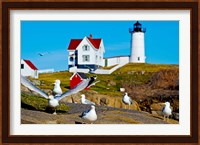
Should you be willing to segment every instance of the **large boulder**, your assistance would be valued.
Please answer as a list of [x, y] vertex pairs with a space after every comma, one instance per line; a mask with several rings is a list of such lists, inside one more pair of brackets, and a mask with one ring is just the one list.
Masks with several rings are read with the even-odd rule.
[[[86, 95], [86, 99], [87, 99], [93, 102], [97, 105], [102, 106], [108, 106], [118, 108], [125, 108], [126, 106], [126, 109], [130, 108], [132, 110], [140, 110], [140, 108], [137, 102], [133, 100], [133, 104], [128, 107], [128, 105], [125, 105], [122, 101], [122, 97], [114, 97], [107, 95], [98, 94], [97, 92], [91, 91], [85, 91], [84, 94]], [[83, 93], [78, 92], [80, 93], [78, 93], [74, 95], [72, 95], [61, 100], [64, 102], [75, 103], [80, 103], [81, 95]]]

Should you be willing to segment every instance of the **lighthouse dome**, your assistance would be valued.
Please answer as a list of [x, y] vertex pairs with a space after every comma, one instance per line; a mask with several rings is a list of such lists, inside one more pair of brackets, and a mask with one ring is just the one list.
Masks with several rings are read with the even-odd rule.
[[134, 25], [134, 32], [142, 32], [142, 25], [137, 21]]

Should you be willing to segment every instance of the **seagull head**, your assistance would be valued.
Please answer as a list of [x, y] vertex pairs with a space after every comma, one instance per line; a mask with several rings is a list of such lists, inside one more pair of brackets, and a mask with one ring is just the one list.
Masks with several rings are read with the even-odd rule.
[[47, 98], [51, 100], [55, 98], [54, 97], [53, 95], [49, 95], [49, 98]]
[[59, 84], [60, 86], [61, 81], [57, 79], [56, 81], [55, 79], [55, 83], [52, 84], [56, 85], [54, 84]]
[[94, 80], [98, 79], [97, 78], [97, 76], [93, 76]]
[[95, 107], [94, 104], [93, 106], [92, 104], [91, 109], [93, 109], [94, 111]]
[[80, 96], [83, 98], [85, 98], [85, 95], [83, 94]]
[[126, 93], [125, 91], [125, 95], [128, 95], [127, 91]]
[[168, 102], [163, 103], [166, 105], [164, 106], [170, 106], [170, 103]]

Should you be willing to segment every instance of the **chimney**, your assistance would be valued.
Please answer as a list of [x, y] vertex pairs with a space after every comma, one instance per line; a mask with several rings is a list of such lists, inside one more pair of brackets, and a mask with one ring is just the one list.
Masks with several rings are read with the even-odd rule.
[[90, 39], [92, 39], [92, 34], [90, 34]]

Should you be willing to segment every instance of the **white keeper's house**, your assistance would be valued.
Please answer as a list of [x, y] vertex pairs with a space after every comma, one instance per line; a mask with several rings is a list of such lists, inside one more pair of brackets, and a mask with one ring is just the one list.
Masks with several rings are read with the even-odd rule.
[[[138, 22], [134, 23], [133, 28], [129, 28], [129, 33], [131, 34], [131, 38], [130, 55], [122, 56], [114, 56], [106, 58], [105, 59], [103, 55], [105, 52], [105, 47], [104, 49], [103, 39], [99, 38], [92, 38], [91, 34], [90, 37], [85, 37], [82, 39], [71, 39], [71, 40], [68, 47], [69, 56], [68, 54], [68, 63], [69, 71], [72, 72], [83, 72], [85, 73], [90, 72], [100, 74], [111, 74], [112, 72], [128, 63], [144, 63], [146, 62], [145, 49], [145, 43], [144, 38], [146, 30], [146, 28], [143, 28], [141, 24], [137, 21]], [[110, 70], [102, 68], [103, 67], [110, 67], [113, 66]]]
[[89, 36], [91, 37], [85, 37], [82, 39], [71, 39], [71, 40], [68, 47], [69, 56], [68, 54], [68, 65], [70, 73], [75, 71], [73, 70], [85, 72], [82, 70], [89, 70], [87, 69], [94, 70], [95, 70], [103, 66], [104, 66], [104, 62], [103, 55], [105, 51], [103, 41], [103, 39], [99, 38], [92, 38], [92, 35]]

